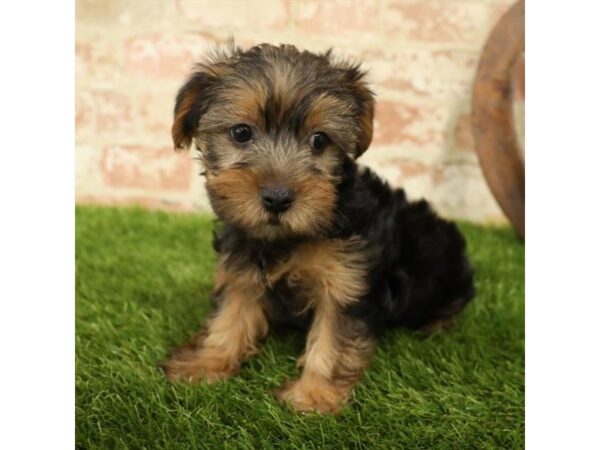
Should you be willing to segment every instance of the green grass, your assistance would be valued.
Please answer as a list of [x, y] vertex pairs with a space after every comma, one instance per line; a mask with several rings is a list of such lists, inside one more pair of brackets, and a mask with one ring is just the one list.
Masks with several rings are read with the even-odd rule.
[[354, 392], [351, 405], [338, 416], [299, 415], [278, 405], [270, 391], [295, 373], [295, 359], [302, 351], [303, 337], [296, 334], [269, 336], [260, 354], [246, 363], [238, 376], [216, 385], [179, 386], [168, 384], [155, 365], [167, 355], [168, 350], [189, 338], [200, 326], [207, 313], [215, 259], [210, 243], [212, 223], [210, 217], [152, 212], [136, 209], [77, 207], [76, 220], [76, 441], [79, 448], [335, 448], [402, 448], [415, 449], [520, 448], [524, 446], [524, 247], [508, 229], [462, 225], [476, 271], [477, 296], [452, 330], [424, 339], [401, 329], [384, 334], [372, 364]]

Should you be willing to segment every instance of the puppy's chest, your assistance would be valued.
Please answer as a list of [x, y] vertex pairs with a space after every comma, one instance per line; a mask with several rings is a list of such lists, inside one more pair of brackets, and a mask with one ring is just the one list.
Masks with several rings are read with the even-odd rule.
[[265, 291], [266, 313], [275, 321], [288, 321], [309, 316], [313, 309], [323, 304], [329, 307], [343, 307], [358, 300], [367, 290], [367, 281], [369, 255], [363, 242], [358, 237], [347, 240], [331, 240], [303, 243], [285, 252], [278, 253], [264, 252], [256, 255], [261, 281]]
[[264, 304], [267, 315], [272, 322], [305, 328], [310, 322], [314, 305], [316, 284], [314, 279], [310, 275], [297, 256], [293, 254], [288, 254], [269, 259], [265, 258], [259, 260], [259, 268], [265, 291]]

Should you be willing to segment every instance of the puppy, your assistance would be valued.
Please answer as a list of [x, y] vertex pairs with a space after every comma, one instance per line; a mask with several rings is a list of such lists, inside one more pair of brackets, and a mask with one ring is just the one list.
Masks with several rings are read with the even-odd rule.
[[408, 202], [403, 190], [393, 190], [371, 171], [354, 162], [370, 146], [373, 130], [374, 98], [358, 65], [333, 59], [330, 51], [318, 55], [287, 45], [275, 46], [263, 44], [245, 51], [232, 46], [228, 51], [216, 53], [195, 68], [177, 95], [172, 133], [176, 149], [186, 149], [194, 143], [205, 171], [207, 193], [218, 220], [213, 246], [219, 256], [213, 295], [214, 312], [191, 342], [177, 350], [162, 366], [169, 380], [211, 382], [234, 375], [244, 360], [257, 352], [260, 340], [267, 334], [270, 323], [307, 329], [306, 347], [297, 364], [303, 371], [298, 379], [285, 383], [276, 393], [278, 399], [300, 411], [337, 412], [345, 404], [352, 389], [369, 363], [378, 333], [387, 327], [401, 326], [416, 329], [431, 329], [453, 318], [474, 295], [472, 269], [465, 255], [465, 242], [454, 224], [437, 217], [425, 201]]

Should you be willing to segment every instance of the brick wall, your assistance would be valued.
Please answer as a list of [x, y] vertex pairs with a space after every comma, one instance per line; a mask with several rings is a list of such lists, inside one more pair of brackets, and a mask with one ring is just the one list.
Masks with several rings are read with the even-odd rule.
[[396, 186], [403, 186], [412, 198], [427, 197], [443, 215], [483, 222], [505, 221], [483, 178], [474, 151], [469, 120], [470, 89], [479, 54], [489, 30], [514, 0], [497, 0], [305, 1], [264, 1], [77, 0], [76, 9], [76, 190], [79, 203], [136, 204], [176, 210], [205, 210], [209, 207], [193, 156], [173, 153], [170, 131], [174, 95], [192, 63], [215, 43], [223, 43], [231, 36], [243, 47], [263, 42], [295, 44], [300, 47], [318, 51], [331, 47], [340, 53], [363, 61], [378, 100], [373, 145], [361, 159]]

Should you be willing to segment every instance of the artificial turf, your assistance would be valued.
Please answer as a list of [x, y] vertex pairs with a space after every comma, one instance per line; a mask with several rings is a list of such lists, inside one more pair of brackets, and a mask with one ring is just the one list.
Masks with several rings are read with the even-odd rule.
[[297, 373], [295, 359], [303, 350], [303, 337], [298, 334], [269, 335], [260, 353], [244, 365], [238, 376], [216, 385], [170, 385], [156, 367], [170, 349], [186, 340], [199, 328], [208, 311], [215, 259], [211, 246], [212, 219], [206, 216], [82, 206], [76, 209], [76, 441], [78, 448], [158, 448], [162, 449], [193, 448], [385, 448], [429, 449], [520, 448], [524, 446], [524, 247], [508, 228], [487, 228], [461, 223], [476, 272], [477, 295], [452, 330], [425, 338], [400, 329], [385, 333], [370, 368], [354, 391], [351, 404], [338, 416], [312, 414], [304, 416], [279, 406], [270, 391]]

